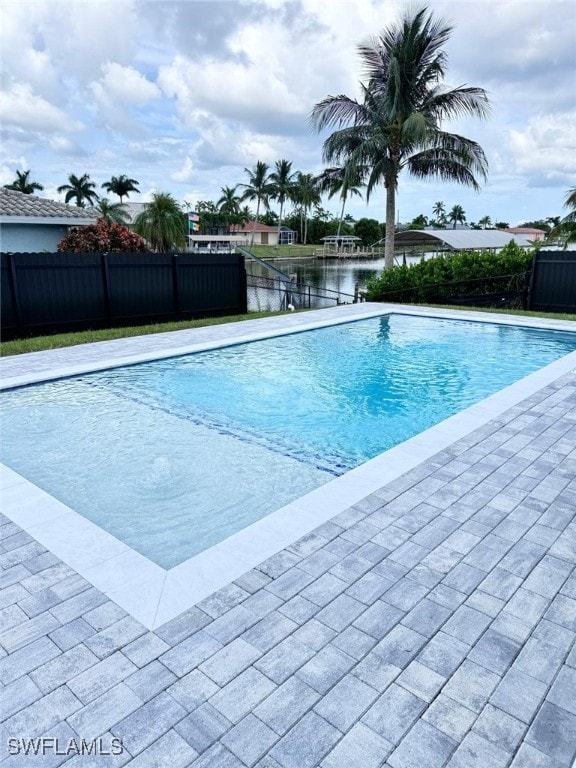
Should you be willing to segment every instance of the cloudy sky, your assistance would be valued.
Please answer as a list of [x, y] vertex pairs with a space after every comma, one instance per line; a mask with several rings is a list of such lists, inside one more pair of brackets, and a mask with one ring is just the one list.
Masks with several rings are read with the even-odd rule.
[[[155, 189], [172, 192], [179, 201], [217, 200], [222, 186], [245, 182], [244, 168], [262, 160], [272, 165], [281, 157], [292, 161], [294, 169], [317, 174], [322, 168], [322, 138], [312, 132], [307, 121], [313, 105], [330, 94], [357, 95], [361, 72], [356, 46], [394, 20], [406, 4], [379, 0], [2, 0], [2, 64], [0, 184], [11, 183], [17, 170], [31, 169], [31, 177], [45, 186], [44, 196], [61, 199], [55, 190], [70, 174], [88, 173], [98, 186], [113, 175], [125, 174], [140, 181], [141, 195], [132, 195], [130, 200], [146, 200]], [[513, 223], [560, 214], [567, 189], [576, 185], [576, 4], [571, 0], [430, 0], [429, 8], [453, 22], [454, 31], [448, 47], [448, 85], [468, 84], [486, 88], [492, 101], [492, 117], [486, 122], [468, 120], [448, 127], [478, 141], [486, 151], [490, 166], [489, 178], [480, 194], [449, 184], [401, 177], [398, 202], [400, 220], [407, 221], [421, 213], [430, 216], [435, 201], [462, 205], [470, 222], [485, 216]], [[375, 191], [369, 205], [356, 199], [348, 205], [352, 215], [384, 219], [384, 192]], [[328, 208], [336, 212], [337, 203], [325, 201]]]

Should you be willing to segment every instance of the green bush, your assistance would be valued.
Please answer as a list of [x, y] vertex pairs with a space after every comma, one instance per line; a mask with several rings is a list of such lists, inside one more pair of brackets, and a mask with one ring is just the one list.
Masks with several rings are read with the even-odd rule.
[[509, 290], [514, 282], [513, 276], [520, 275], [530, 270], [534, 251], [528, 252], [511, 242], [497, 254], [489, 251], [468, 251], [438, 256], [410, 266], [396, 266], [385, 270], [382, 275], [369, 281], [366, 294], [367, 299], [405, 302], [434, 301], [455, 296], [463, 296]]

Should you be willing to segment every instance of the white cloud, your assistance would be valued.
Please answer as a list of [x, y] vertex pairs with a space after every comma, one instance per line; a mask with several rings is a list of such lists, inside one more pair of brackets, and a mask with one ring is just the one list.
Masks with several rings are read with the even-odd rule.
[[0, 93], [1, 116], [3, 125], [14, 126], [23, 129], [32, 130], [41, 133], [59, 131], [67, 132], [80, 130], [85, 126], [79, 121], [70, 119], [66, 112], [52, 104], [43, 98], [34, 94], [30, 84], [21, 83], [13, 85], [7, 90]]
[[537, 116], [531, 119], [523, 130], [517, 129], [510, 130], [508, 136], [508, 147], [512, 157], [515, 170], [524, 173], [576, 175], [576, 110], [571, 113], [560, 113]]
[[131, 66], [125, 66], [112, 62], [108, 62], [102, 66], [103, 77], [98, 81], [91, 84], [92, 93], [99, 102], [107, 105], [117, 103], [127, 106], [127, 105], [142, 107], [151, 100], [161, 96], [161, 92], [157, 85], [151, 82], [141, 73]]
[[98, 116], [107, 127], [114, 130], [130, 134], [145, 131], [143, 121], [134, 113], [133, 109], [141, 109], [151, 101], [160, 97], [161, 92], [157, 85], [148, 80], [143, 74], [131, 66], [125, 66], [112, 62], [108, 62], [102, 66], [103, 76], [97, 81], [91, 83], [89, 89], [93, 94]]

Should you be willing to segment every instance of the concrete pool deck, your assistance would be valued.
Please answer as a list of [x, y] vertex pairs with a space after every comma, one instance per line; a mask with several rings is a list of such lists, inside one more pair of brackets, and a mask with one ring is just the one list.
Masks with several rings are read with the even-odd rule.
[[[371, 487], [357, 483], [355, 501], [328, 495], [326, 516], [319, 526], [200, 602], [151, 631], [6, 516], [0, 533], [0, 680], [6, 687], [0, 700], [1, 740], [6, 754], [9, 738], [58, 737], [63, 745], [71, 739], [122, 738], [124, 751], [116, 757], [56, 755], [53, 748], [41, 757], [6, 756], [6, 765], [103, 765], [289, 768], [479, 766], [570, 768], [576, 752], [576, 388], [573, 354], [524, 381], [468, 422], [463, 434], [453, 430], [426, 447], [428, 454], [399, 457], [392, 476], [374, 475]], [[76, 348], [2, 360], [4, 383], [80, 365], [95, 365], [103, 346], [95, 350]], [[188, 338], [139, 337], [128, 354], [190, 344], [214, 344], [209, 333], [188, 332]], [[268, 319], [279, 328], [311, 320], [301, 314]], [[366, 304], [320, 312], [342, 319], [343, 311], [370, 312]], [[112, 341], [106, 352], [119, 359], [127, 356], [127, 347]], [[197, 330], [221, 333], [216, 342], [227, 343], [226, 326]], [[569, 323], [544, 321], [545, 327], [572, 328]], [[195, 589], [182, 579], [180, 591]]]

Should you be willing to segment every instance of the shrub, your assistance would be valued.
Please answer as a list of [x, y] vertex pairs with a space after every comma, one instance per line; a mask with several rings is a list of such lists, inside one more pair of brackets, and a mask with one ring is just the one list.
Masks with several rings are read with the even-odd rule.
[[57, 250], [61, 252], [84, 253], [107, 252], [142, 252], [147, 250], [144, 240], [125, 226], [112, 223], [107, 223], [102, 219], [98, 219], [95, 225], [73, 228], [58, 245]]
[[470, 251], [438, 256], [410, 266], [396, 266], [385, 270], [382, 275], [369, 281], [366, 294], [367, 299], [405, 302], [434, 301], [456, 295], [462, 296], [509, 290], [513, 276], [520, 275], [530, 270], [534, 252], [527, 252], [512, 241], [497, 254], [489, 251]]

